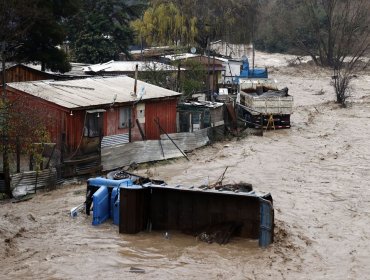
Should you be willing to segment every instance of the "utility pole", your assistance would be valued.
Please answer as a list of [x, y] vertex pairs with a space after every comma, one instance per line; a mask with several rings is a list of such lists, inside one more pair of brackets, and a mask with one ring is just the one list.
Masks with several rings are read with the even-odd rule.
[[6, 42], [2, 41], [2, 46], [1, 56], [2, 62], [2, 89], [1, 120], [2, 143], [3, 154], [3, 167], [4, 179], [5, 191], [8, 196], [12, 197], [10, 186], [10, 175], [8, 143], [8, 133], [7, 128], [8, 124], [7, 120], [8, 116], [7, 107], [6, 84], [6, 64], [5, 66], [6, 58]]
[[208, 35], [207, 37], [207, 52], [208, 60], [207, 71], [208, 69], [207, 76], [207, 91], [208, 97], [211, 102], [212, 98], [212, 95], [210, 91], [210, 40]]

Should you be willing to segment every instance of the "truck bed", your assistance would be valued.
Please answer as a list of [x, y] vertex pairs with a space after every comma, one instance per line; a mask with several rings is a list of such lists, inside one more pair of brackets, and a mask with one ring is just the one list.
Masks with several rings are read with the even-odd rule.
[[250, 113], [254, 115], [262, 114], [269, 115], [276, 115], [281, 114], [285, 115], [293, 113], [293, 96], [280, 94], [280, 91], [269, 91], [265, 93], [258, 95], [255, 93], [247, 93], [242, 91], [240, 94], [240, 104], [252, 109]]

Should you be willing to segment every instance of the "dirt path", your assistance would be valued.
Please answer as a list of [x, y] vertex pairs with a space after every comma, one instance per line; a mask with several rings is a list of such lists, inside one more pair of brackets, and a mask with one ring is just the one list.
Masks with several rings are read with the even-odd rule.
[[[260, 249], [255, 241], [236, 239], [224, 246], [199, 242], [192, 237], [176, 233], [170, 233], [170, 239], [163, 238], [162, 233], [143, 233], [132, 236], [118, 234], [118, 228], [109, 224], [92, 228], [90, 218], [81, 215], [74, 219], [69, 218], [69, 209], [83, 201], [84, 185], [67, 186], [52, 192], [41, 193], [29, 201], [16, 204], [10, 203], [0, 204], [0, 273], [2, 279], [78, 279], [84, 276], [89, 279], [109, 278], [114, 279], [234, 279], [370, 279], [370, 269], [370, 102], [370, 76], [359, 76], [353, 81], [354, 89], [353, 105], [343, 110], [332, 102], [334, 96], [329, 82], [330, 73], [308, 69], [286, 67], [271, 73], [282, 85], [286, 84], [294, 97], [296, 107], [292, 119], [293, 127], [289, 130], [269, 131], [262, 137], [255, 136], [217, 143], [189, 154], [190, 162], [181, 159], [143, 169], [138, 172], [164, 179], [170, 183], [201, 184], [206, 180], [215, 181], [229, 165], [225, 180], [229, 182], [247, 181], [253, 184], [256, 190], [272, 193], [276, 213], [276, 242], [266, 249]], [[145, 274], [128, 273], [131, 266], [145, 269]]]

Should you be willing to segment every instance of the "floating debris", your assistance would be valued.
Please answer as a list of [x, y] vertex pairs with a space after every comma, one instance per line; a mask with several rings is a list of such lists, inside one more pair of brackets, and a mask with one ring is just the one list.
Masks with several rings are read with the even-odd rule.
[[132, 267], [131, 266], [129, 272], [134, 273], [145, 273], [145, 270], [140, 268]]
[[202, 241], [204, 242], [211, 243], [215, 242], [221, 245], [226, 244], [229, 242], [231, 237], [237, 234], [238, 230], [239, 232], [243, 224], [234, 222], [230, 222], [228, 223], [224, 223], [210, 226], [199, 234], [197, 235], [197, 239]]

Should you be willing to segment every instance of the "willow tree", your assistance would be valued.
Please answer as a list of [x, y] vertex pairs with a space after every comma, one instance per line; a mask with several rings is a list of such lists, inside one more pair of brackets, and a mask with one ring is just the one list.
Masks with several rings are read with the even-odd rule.
[[[205, 50], [209, 41], [222, 39], [229, 42], [246, 44], [250, 42], [258, 14], [263, 0], [211, 0], [207, 1], [197, 0], [175, 0], [171, 1], [163, 0], [150, 0], [152, 6], [144, 15], [140, 24], [134, 23], [135, 29], [145, 41], [147, 44], [156, 43], [168, 44], [177, 41], [178, 43], [177, 35], [182, 32], [188, 33], [188, 39], [180, 42], [184, 45], [195, 42], [202, 50]], [[180, 26], [180, 32], [173, 27], [171, 29], [171, 24], [165, 25], [168, 20], [168, 16]], [[157, 32], [156, 28], [163, 30], [170, 30], [170, 32]], [[165, 37], [165, 39], [156, 40], [159, 34]], [[186, 27], [186, 31], [182, 29], [181, 25]], [[169, 33], [172, 36], [168, 37]]]
[[131, 23], [132, 28], [136, 32], [138, 41], [151, 45], [158, 45], [162, 44], [169, 45], [180, 45], [184, 46], [193, 43], [198, 33], [197, 26], [197, 17], [188, 17], [182, 13], [180, 9], [173, 3], [160, 3], [162, 4], [151, 6], [146, 10], [141, 19], [136, 20]]

